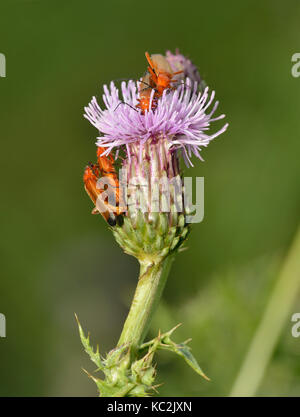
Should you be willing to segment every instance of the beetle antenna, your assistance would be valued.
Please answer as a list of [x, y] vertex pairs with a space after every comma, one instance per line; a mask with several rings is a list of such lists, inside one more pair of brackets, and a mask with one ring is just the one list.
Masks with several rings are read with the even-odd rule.
[[137, 112], [139, 111], [128, 103], [124, 102], [120, 101], [122, 102], [119, 102], [115, 109], [113, 110], [116, 111], [118, 107], [122, 104], [127, 105]]

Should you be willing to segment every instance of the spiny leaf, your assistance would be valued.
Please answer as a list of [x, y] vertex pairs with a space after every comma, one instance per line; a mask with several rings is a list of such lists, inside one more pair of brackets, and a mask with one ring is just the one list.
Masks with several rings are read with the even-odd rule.
[[96, 350], [95, 352], [93, 348], [90, 344], [89, 333], [87, 337], [85, 337], [83, 330], [76, 314], [75, 313], [75, 317], [78, 325], [80, 338], [86, 352], [90, 357], [91, 360], [96, 364], [98, 369], [101, 370], [103, 369], [103, 365], [101, 361], [99, 350], [99, 349], [98, 345]]
[[191, 353], [190, 349], [186, 344], [192, 339], [189, 339], [183, 343], [177, 344], [172, 341], [170, 337], [173, 333], [181, 324], [180, 323], [169, 331], [165, 333], [161, 334], [160, 331], [157, 337], [148, 342], [141, 345], [140, 348], [141, 351], [148, 347], [149, 352], [154, 352], [159, 349], [168, 350], [182, 357], [191, 368], [195, 370], [198, 374], [208, 381], [210, 380], [205, 374], [200, 367], [197, 361]]
[[179, 344], [172, 342], [172, 344], [166, 344], [168, 345], [163, 344], [162, 343], [161, 348], [171, 351], [184, 358], [184, 359], [189, 366], [193, 369], [201, 376], [208, 381], [210, 380], [205, 374], [200, 367], [197, 361], [191, 353], [190, 349], [187, 345], [183, 343]]
[[140, 351], [145, 349], [147, 348], [151, 348], [151, 352], [153, 351], [153, 347], [154, 345], [157, 349], [162, 339], [163, 340], [169, 338], [176, 329], [181, 326], [181, 323], [179, 323], [166, 333], [161, 333], [160, 329], [157, 337], [149, 341], [142, 344], [139, 349]]

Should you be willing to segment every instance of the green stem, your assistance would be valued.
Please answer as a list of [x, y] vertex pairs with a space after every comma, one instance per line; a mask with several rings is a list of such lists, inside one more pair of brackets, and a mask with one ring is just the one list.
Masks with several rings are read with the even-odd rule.
[[298, 232], [290, 249], [279, 276], [261, 321], [257, 329], [239, 373], [232, 389], [231, 396], [253, 396], [256, 392], [261, 382], [270, 359], [278, 341], [283, 327], [287, 324], [288, 316], [297, 297], [300, 287], [300, 227]]
[[175, 255], [170, 255], [163, 260], [156, 263], [144, 262], [140, 261], [140, 274], [138, 283], [129, 313], [124, 325], [118, 344], [118, 346], [130, 342], [134, 352], [138, 348], [143, 341], [148, 331], [152, 317], [160, 300], [170, 269], [174, 256]]

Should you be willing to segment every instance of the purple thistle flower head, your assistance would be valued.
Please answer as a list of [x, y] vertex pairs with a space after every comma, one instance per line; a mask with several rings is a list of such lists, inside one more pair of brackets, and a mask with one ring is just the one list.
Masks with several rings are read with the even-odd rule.
[[[121, 86], [121, 95], [112, 81], [109, 89], [105, 84], [103, 98], [106, 109], [101, 109], [94, 96], [85, 110], [85, 117], [98, 129], [101, 134], [97, 139], [97, 146], [107, 147], [106, 155], [114, 149], [118, 150], [121, 147], [126, 147], [129, 159], [131, 145], [139, 145], [141, 149], [148, 142], [155, 143], [162, 139], [169, 142], [169, 151], [181, 149], [186, 163], [192, 165], [190, 158], [192, 153], [201, 159], [200, 152], [201, 148], [207, 146], [211, 140], [223, 133], [227, 129], [228, 123], [216, 132], [209, 135], [208, 131], [212, 122], [224, 118], [223, 114], [215, 118], [214, 114], [218, 106], [218, 101], [214, 102], [215, 92], [209, 92], [208, 86], [202, 93], [198, 91], [198, 83], [186, 77], [184, 84], [173, 90], [165, 90], [162, 96], [157, 101], [156, 107], [152, 109], [151, 102], [148, 110], [143, 114], [137, 107], [139, 96], [139, 83], [131, 80], [127, 83], [123, 82]], [[151, 94], [151, 100], [154, 100], [154, 88]]]

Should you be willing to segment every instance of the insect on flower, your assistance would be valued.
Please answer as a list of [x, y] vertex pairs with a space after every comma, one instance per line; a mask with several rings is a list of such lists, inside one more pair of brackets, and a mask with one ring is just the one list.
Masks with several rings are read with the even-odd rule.
[[155, 54], [150, 57], [149, 53], [146, 51], [145, 55], [149, 64], [148, 68], [151, 78], [151, 80], [155, 87], [158, 96], [161, 97], [165, 89], [173, 89], [171, 83], [178, 81], [173, 77], [184, 72], [182, 71], [173, 72], [167, 60], [164, 56], [159, 54]]
[[[95, 205], [92, 214], [96, 214], [100, 213], [110, 226], [115, 226], [117, 221], [117, 217], [126, 210], [121, 203], [119, 181], [114, 165], [115, 161], [112, 155], [102, 155], [106, 148], [102, 147], [98, 147], [97, 152], [97, 164], [90, 163], [85, 169], [83, 178], [85, 189], [88, 194]], [[110, 204], [110, 201], [115, 201], [114, 205]], [[105, 178], [105, 182], [101, 181]]]
[[149, 53], [145, 51], [145, 55], [149, 65], [147, 69], [148, 69], [148, 73], [142, 78], [140, 87], [139, 92], [140, 97], [139, 102], [136, 107], [141, 109], [143, 114], [150, 108], [151, 94], [151, 90], [154, 89], [154, 94], [152, 98], [151, 109], [155, 109], [157, 105], [157, 101], [163, 94], [164, 90], [169, 89], [175, 89], [171, 84], [178, 81], [173, 77], [184, 72], [182, 71], [173, 72], [170, 65], [167, 60], [164, 56], [159, 54], [155, 54], [150, 57]]
[[[147, 109], [148, 111], [150, 107], [150, 101], [151, 103], [151, 109], [153, 110], [156, 108], [157, 104], [158, 97], [157, 96], [157, 92], [151, 84], [151, 78], [149, 73], [144, 76], [140, 82], [138, 104], [135, 106], [141, 110], [143, 115]], [[151, 92], [153, 88], [155, 92], [152, 98], [152, 103], [151, 100]]]

